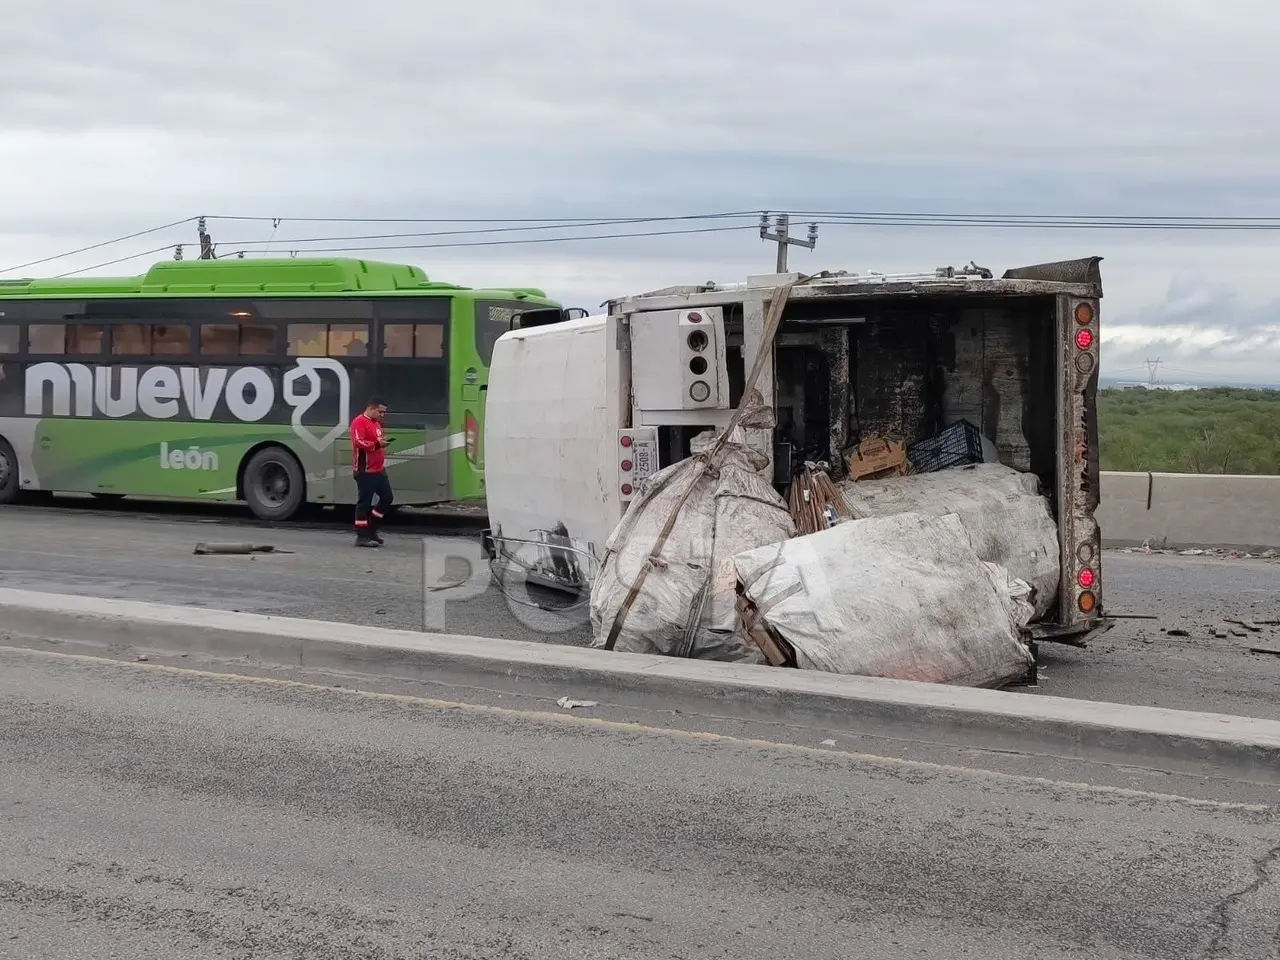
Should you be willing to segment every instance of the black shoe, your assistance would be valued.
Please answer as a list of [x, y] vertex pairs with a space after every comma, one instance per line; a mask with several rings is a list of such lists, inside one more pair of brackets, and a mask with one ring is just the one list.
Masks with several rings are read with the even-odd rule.
[[357, 536], [355, 544], [357, 547], [374, 548], [382, 547], [382, 541], [365, 536]]

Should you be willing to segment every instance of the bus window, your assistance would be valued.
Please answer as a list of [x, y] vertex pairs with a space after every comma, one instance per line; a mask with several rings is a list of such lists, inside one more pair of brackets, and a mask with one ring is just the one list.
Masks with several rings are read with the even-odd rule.
[[98, 324], [75, 324], [68, 327], [66, 350], [68, 354], [80, 356], [96, 356], [102, 353], [105, 340], [105, 326]]
[[482, 363], [487, 367], [490, 363], [494, 346], [498, 338], [512, 329], [512, 322], [516, 313], [529, 308], [521, 304], [504, 304], [488, 302], [476, 303], [475, 344]]
[[230, 324], [206, 324], [201, 326], [201, 354], [212, 356], [236, 356], [239, 351], [239, 345], [240, 327]]
[[437, 324], [417, 324], [415, 335], [415, 358], [444, 358], [444, 326]]
[[0, 325], [0, 354], [17, 354], [20, 350], [21, 343], [20, 338], [20, 328], [15, 325]]
[[328, 329], [328, 355], [335, 357], [363, 357], [369, 355], [368, 349], [369, 333], [367, 324], [331, 324]]
[[240, 331], [240, 355], [256, 357], [269, 356], [275, 352], [276, 331], [274, 327], [258, 326], [241, 326]]
[[449, 409], [448, 389], [449, 373], [447, 365], [440, 361], [426, 364], [399, 364], [383, 365], [378, 371], [378, 392], [387, 401], [391, 410], [403, 413], [436, 414], [447, 414]]
[[289, 324], [287, 329], [288, 345], [288, 356], [311, 357], [322, 357], [326, 355], [326, 335], [327, 329], [324, 324]]
[[385, 324], [383, 328], [383, 349], [382, 356], [392, 358], [409, 358], [413, 357], [414, 339], [414, 328], [412, 324]]
[[444, 356], [444, 328], [442, 324], [428, 323], [418, 324], [388, 324], [383, 327], [384, 335], [383, 356], [390, 358], [402, 358], [439, 359]]
[[125, 355], [144, 356], [150, 354], [150, 327], [143, 324], [127, 323], [114, 326], [112, 330], [112, 354], [117, 355]]
[[65, 351], [65, 324], [41, 324], [28, 326], [28, 350], [30, 354], [45, 355], [62, 355]]
[[168, 325], [155, 325], [152, 329], [152, 354], [157, 355], [186, 355], [190, 353], [190, 328], [186, 325], [166, 324]]

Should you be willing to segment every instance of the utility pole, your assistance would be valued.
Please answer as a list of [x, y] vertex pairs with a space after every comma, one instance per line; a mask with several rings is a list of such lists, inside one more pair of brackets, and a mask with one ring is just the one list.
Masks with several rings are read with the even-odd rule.
[[1154, 387], [1156, 380], [1156, 375], [1161, 362], [1159, 358], [1153, 359], [1148, 359], [1144, 362], [1148, 368], [1149, 374], [1149, 387]]
[[206, 229], [206, 218], [202, 216], [198, 218], [198, 233], [200, 248], [200, 252], [199, 259], [215, 259], [212, 240]]
[[778, 243], [776, 266], [776, 273], [784, 275], [787, 271], [788, 247], [792, 245], [804, 247], [811, 250], [816, 247], [817, 233], [817, 223], [809, 223], [808, 240], [793, 238], [789, 235], [789, 216], [785, 214], [777, 215], [775, 222], [776, 231], [770, 232], [768, 213], [761, 213], [760, 234], [762, 239]]

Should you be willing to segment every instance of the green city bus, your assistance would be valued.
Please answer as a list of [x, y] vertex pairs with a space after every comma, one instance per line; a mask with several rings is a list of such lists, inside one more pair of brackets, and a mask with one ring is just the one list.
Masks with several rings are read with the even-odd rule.
[[177, 260], [157, 264], [140, 277], [0, 281], [0, 503], [53, 492], [243, 502], [262, 520], [286, 520], [307, 505], [355, 503], [349, 423], [375, 393], [388, 401], [388, 472], [400, 504], [420, 505], [484, 497], [483, 428], [489, 362], [494, 343], [519, 313], [560, 310], [538, 289], [473, 289], [432, 280], [418, 267], [355, 259]]

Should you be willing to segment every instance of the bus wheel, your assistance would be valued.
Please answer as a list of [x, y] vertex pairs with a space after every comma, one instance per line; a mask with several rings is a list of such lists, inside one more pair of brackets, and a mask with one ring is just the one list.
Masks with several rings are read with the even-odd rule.
[[0, 437], [0, 504], [7, 504], [15, 502], [18, 498], [20, 492], [18, 462], [12, 447], [6, 440]]
[[280, 521], [292, 518], [303, 505], [305, 492], [303, 471], [294, 456], [283, 447], [271, 446], [258, 451], [249, 461], [244, 470], [243, 485], [245, 499], [255, 516], [262, 520]]

